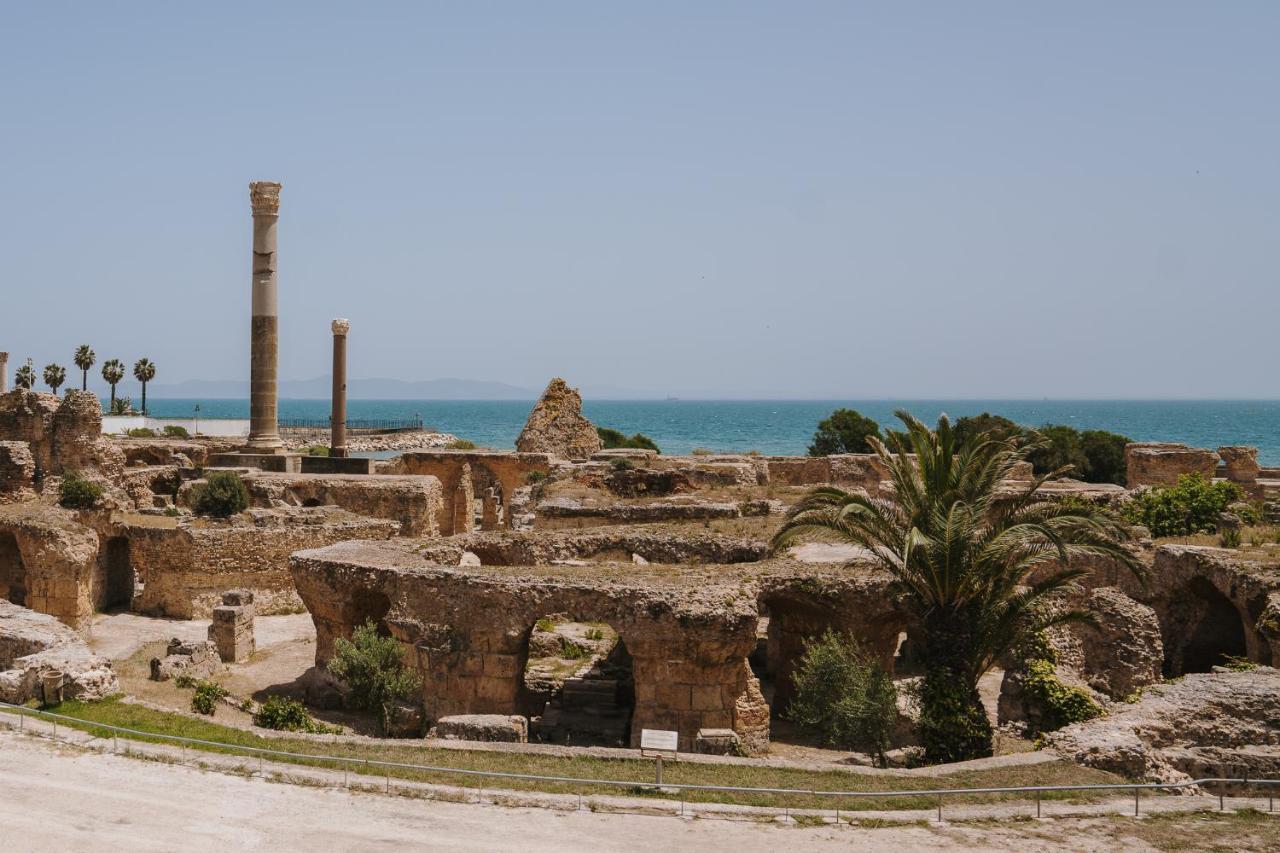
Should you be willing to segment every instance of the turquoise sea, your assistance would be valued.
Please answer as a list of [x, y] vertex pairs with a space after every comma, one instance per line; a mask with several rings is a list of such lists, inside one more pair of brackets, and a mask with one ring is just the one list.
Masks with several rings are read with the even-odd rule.
[[[901, 407], [930, 422], [943, 412], [954, 418], [988, 411], [1031, 426], [1056, 423], [1115, 431], [1141, 441], [1175, 441], [1208, 448], [1229, 444], [1257, 445], [1263, 465], [1280, 465], [1280, 401], [909, 400], [700, 401], [696, 400], [633, 401], [584, 401], [584, 412], [594, 423], [630, 433], [644, 432], [667, 453], [686, 453], [695, 448], [728, 451], [756, 450], [769, 455], [804, 454], [818, 421], [840, 406], [853, 408], [887, 426], [895, 423], [893, 411]], [[533, 401], [351, 400], [348, 406], [350, 418], [406, 418], [419, 415], [428, 426], [495, 448], [512, 448]], [[190, 417], [197, 403], [202, 418], [248, 418], [248, 399], [149, 399], [153, 417]], [[280, 418], [328, 418], [329, 400], [280, 400]]]

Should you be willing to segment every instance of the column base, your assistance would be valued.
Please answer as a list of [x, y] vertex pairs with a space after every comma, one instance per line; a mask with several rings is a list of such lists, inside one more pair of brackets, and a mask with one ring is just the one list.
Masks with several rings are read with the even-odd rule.
[[258, 454], [282, 454], [286, 452], [282, 441], [278, 435], [266, 435], [264, 436], [250, 436], [243, 448], [244, 452]]
[[274, 453], [260, 453], [245, 451], [243, 452], [211, 454], [208, 461], [209, 467], [224, 468], [256, 468], [264, 471], [284, 473], [301, 473], [301, 458], [300, 454]]

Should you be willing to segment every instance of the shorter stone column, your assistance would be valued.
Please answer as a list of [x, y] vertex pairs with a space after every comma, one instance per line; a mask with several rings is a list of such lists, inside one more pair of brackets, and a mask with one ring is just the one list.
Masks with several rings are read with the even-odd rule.
[[208, 630], [208, 638], [216, 644], [219, 655], [224, 662], [242, 662], [248, 659], [255, 651], [254, 628], [255, 609], [253, 593], [246, 590], [234, 590], [222, 594], [222, 604], [213, 609], [212, 622]]
[[463, 463], [452, 497], [452, 527], [451, 534], [470, 533], [474, 526], [474, 511], [473, 507], [474, 493], [471, 477], [471, 471], [468, 463]]
[[333, 340], [331, 430], [330, 457], [345, 458], [347, 454], [346, 429], [346, 346], [350, 323], [345, 319], [334, 319], [331, 325]]
[[8, 352], [0, 352], [0, 394], [7, 393], [8, 389], [8, 360], [9, 356]]

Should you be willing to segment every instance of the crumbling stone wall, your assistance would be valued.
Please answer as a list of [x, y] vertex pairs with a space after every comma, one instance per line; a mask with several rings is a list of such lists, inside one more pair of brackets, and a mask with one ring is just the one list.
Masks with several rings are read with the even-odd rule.
[[558, 376], [551, 381], [533, 408], [516, 442], [517, 449], [524, 453], [544, 453], [560, 459], [585, 460], [602, 448], [602, 442], [593, 424], [581, 414], [581, 395]]
[[72, 390], [62, 398], [20, 388], [0, 396], [0, 441], [26, 442], [36, 467], [46, 474], [58, 474], [73, 470], [110, 477], [117, 476], [123, 467], [124, 457], [111, 441], [101, 436], [101, 403], [94, 393]]
[[27, 499], [34, 494], [35, 462], [27, 442], [7, 441], [0, 441], [0, 503]]
[[143, 587], [134, 607], [142, 612], [185, 619], [208, 618], [226, 590], [243, 588], [253, 592], [258, 613], [265, 615], [300, 611], [301, 605], [289, 574], [288, 561], [291, 552], [350, 539], [385, 539], [397, 534], [399, 525], [392, 521], [360, 517], [335, 507], [251, 510], [244, 516], [226, 520], [137, 517], [120, 526], [129, 542], [132, 564]]
[[[459, 507], [459, 495], [465, 496], [467, 488], [459, 488], [462, 478], [467, 477], [473, 495], [476, 490], [483, 492], [489, 482], [496, 482], [509, 506], [515, 491], [527, 485], [530, 473], [537, 472], [546, 475], [551, 471], [551, 457], [544, 453], [517, 453], [490, 451], [417, 451], [405, 453], [397, 460], [396, 473], [433, 476], [439, 481], [443, 503], [437, 515], [437, 526], [442, 536], [468, 531], [471, 527], [459, 528], [458, 519], [470, 518], [471, 506]], [[505, 521], [508, 527], [512, 525], [513, 513], [507, 511]]]
[[1168, 443], [1132, 443], [1125, 446], [1125, 454], [1127, 473], [1127, 486], [1131, 489], [1147, 486], [1162, 486], [1175, 485], [1179, 477], [1185, 474], [1198, 473], [1206, 479], [1213, 479], [1218, 461], [1218, 455], [1212, 451], [1190, 447], [1184, 444]]
[[399, 522], [401, 535], [427, 537], [438, 535], [441, 514], [445, 504], [440, 481], [433, 476], [411, 475], [392, 476], [287, 474], [260, 472], [250, 472], [242, 477], [256, 505], [262, 507], [307, 506], [334, 505], [365, 517], [386, 519]]
[[0, 598], [53, 617], [76, 629], [86, 627], [94, 611], [99, 538], [95, 531], [76, 522], [74, 513], [59, 508], [29, 503], [0, 507], [0, 587]]
[[440, 541], [423, 549], [424, 557], [444, 565], [457, 565], [464, 550], [476, 554], [484, 566], [544, 565], [559, 561], [632, 562], [637, 557], [651, 563], [682, 564], [726, 564], [762, 561], [767, 554], [767, 542], [746, 537], [708, 532], [666, 532], [633, 527], [618, 527], [579, 532], [482, 532]]
[[631, 573], [606, 579], [581, 568], [493, 572], [434, 567], [406, 543], [347, 543], [294, 554], [291, 565], [295, 583], [317, 626], [317, 665], [331, 657], [334, 640], [371, 617], [405, 644], [423, 679], [423, 699], [428, 718], [477, 713], [510, 714], [518, 710], [531, 631], [539, 617], [558, 612], [576, 621], [604, 621], [616, 630], [631, 657], [635, 696], [632, 724], [633, 746], [643, 728], [677, 729], [682, 749], [692, 752], [698, 729], [724, 728], [736, 731], [748, 753], [763, 752], [768, 740], [768, 709], [746, 659], [755, 646], [756, 604], [754, 591], [727, 573], [648, 583]]
[[92, 653], [77, 633], [51, 616], [0, 600], [0, 701], [17, 704], [40, 698], [42, 677], [46, 672], [57, 670], [64, 672], [63, 695], [67, 698], [89, 700], [99, 699], [119, 692], [118, 682], [109, 661]]

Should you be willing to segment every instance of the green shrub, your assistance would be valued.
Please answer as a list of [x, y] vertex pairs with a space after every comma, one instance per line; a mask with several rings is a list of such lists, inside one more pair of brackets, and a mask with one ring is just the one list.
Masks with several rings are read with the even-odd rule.
[[1238, 549], [1241, 544], [1241, 533], [1239, 529], [1232, 528], [1223, 530], [1220, 536], [1220, 547], [1234, 549]]
[[191, 437], [188, 431], [184, 426], [170, 424], [163, 427], [163, 434], [165, 437], [185, 439]]
[[476, 449], [475, 443], [469, 440], [458, 438], [446, 445], [445, 449], [456, 450], [472, 450]]
[[790, 717], [799, 724], [813, 727], [820, 731], [831, 746], [847, 749], [866, 749], [872, 752], [881, 766], [886, 766], [885, 754], [897, 714], [896, 690], [892, 680], [879, 663], [850, 637], [843, 637], [829, 630], [818, 639], [806, 642], [804, 654], [794, 675], [795, 694], [788, 711]]
[[590, 654], [587, 649], [574, 641], [565, 639], [561, 645], [560, 658], [566, 660], [581, 660], [587, 658]]
[[605, 635], [602, 629], [598, 628], [590, 628], [585, 633], [586, 639], [594, 641], [602, 641]]
[[603, 449], [648, 449], [660, 453], [659, 447], [653, 440], [641, 433], [636, 433], [629, 437], [620, 431], [605, 427], [597, 427], [597, 433], [601, 440]]
[[78, 472], [65, 472], [59, 487], [59, 506], [70, 509], [88, 509], [93, 507], [102, 496], [104, 490], [102, 486], [84, 479]]
[[1000, 439], [1021, 436], [1024, 432], [1022, 427], [1009, 419], [986, 412], [977, 415], [958, 418], [953, 425], [953, 429], [956, 441], [962, 445], [983, 436]]
[[193, 508], [198, 515], [226, 518], [244, 511], [249, 506], [249, 494], [243, 482], [235, 472], [230, 471], [208, 473], [205, 483], [197, 488], [193, 502]]
[[618, 458], [611, 461], [611, 467], [613, 471], [620, 472], [628, 471], [635, 468], [634, 464], [630, 459], [624, 458]]
[[535, 630], [548, 633], [554, 631], [556, 626], [554, 621], [548, 617], [542, 617], [537, 620], [535, 624]]
[[707, 456], [714, 455], [714, 451], [706, 448], [696, 447], [690, 451], [691, 455], [698, 456]]
[[314, 457], [329, 457], [331, 452], [329, 447], [322, 445], [311, 445], [313, 446], [306, 447], [304, 452], [309, 456]]
[[215, 712], [217, 703], [229, 694], [227, 690], [215, 682], [204, 680], [195, 682], [195, 692], [191, 701], [192, 710], [198, 713], [212, 716]]
[[1226, 511], [1234, 514], [1241, 519], [1242, 523], [1246, 525], [1257, 525], [1261, 523], [1263, 519], [1261, 508], [1257, 505], [1246, 501], [1237, 501], [1227, 506]]
[[356, 629], [351, 640], [340, 638], [335, 642], [334, 655], [328, 665], [329, 671], [348, 685], [348, 702], [355, 709], [384, 712], [395, 700], [411, 698], [420, 688], [420, 681], [416, 672], [403, 665], [401, 645], [393, 638], [380, 636], [374, 623], [369, 621]]
[[528, 473], [526, 480], [529, 484], [534, 485], [547, 479], [548, 475], [546, 472], [540, 471], [532, 471]]
[[1230, 655], [1224, 655], [1222, 665], [1227, 670], [1236, 672], [1251, 671], [1258, 668], [1258, 664], [1246, 657]]
[[133, 410], [131, 398], [125, 397], [117, 397], [111, 402], [109, 414], [113, 415], [122, 416], [132, 414]]
[[292, 698], [275, 695], [267, 698], [253, 715], [253, 724], [259, 727], [282, 731], [314, 733], [318, 734], [335, 733], [338, 729], [319, 723], [313, 719], [301, 702]]
[[836, 410], [827, 418], [820, 421], [808, 451], [809, 456], [823, 456], [842, 453], [869, 453], [873, 450], [867, 439], [872, 437], [880, 438], [880, 428], [878, 423], [854, 410], [842, 408]]
[[153, 438], [157, 437], [157, 433], [153, 429], [144, 427], [128, 429], [126, 433], [129, 437], [140, 438]]
[[1123, 508], [1124, 517], [1132, 523], [1146, 526], [1154, 537], [1180, 536], [1217, 531], [1217, 515], [1244, 496], [1239, 485], [1224, 481], [1210, 482], [1197, 473], [1180, 476], [1175, 486], [1150, 488], [1137, 493]]

